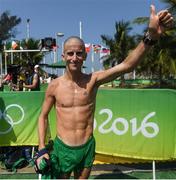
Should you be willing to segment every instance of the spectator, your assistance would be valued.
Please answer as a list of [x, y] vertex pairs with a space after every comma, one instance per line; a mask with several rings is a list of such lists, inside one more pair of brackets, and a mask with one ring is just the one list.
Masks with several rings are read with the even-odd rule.
[[28, 89], [32, 91], [40, 91], [40, 82], [39, 69], [39, 65], [35, 65], [33, 71], [32, 75], [29, 77], [29, 84], [25, 84], [24, 82], [23, 87]]
[[10, 72], [6, 75], [5, 76], [2, 82], [2, 83], [7, 84], [9, 84], [12, 80], [13, 76], [12, 72]]

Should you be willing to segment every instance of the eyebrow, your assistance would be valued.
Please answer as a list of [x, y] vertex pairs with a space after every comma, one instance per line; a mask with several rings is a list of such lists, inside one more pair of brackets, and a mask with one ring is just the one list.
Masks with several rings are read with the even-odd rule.
[[82, 56], [84, 53], [84, 51], [66, 51], [65, 53], [70, 56], [72, 56], [76, 53], [77, 56]]

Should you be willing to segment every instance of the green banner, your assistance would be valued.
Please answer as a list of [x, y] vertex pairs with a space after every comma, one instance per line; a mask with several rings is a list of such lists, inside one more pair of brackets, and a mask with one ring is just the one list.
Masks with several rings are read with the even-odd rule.
[[101, 154], [105, 154], [122, 157], [144, 159], [167, 160], [176, 158], [176, 135], [175, 131], [176, 127], [176, 120], [175, 122], [176, 114], [175, 108], [176, 102], [176, 91], [172, 90], [101, 90], [98, 94], [97, 99], [97, 103], [95, 117], [95, 135], [97, 139], [97, 152]]
[[[132, 158], [148, 160], [172, 160], [176, 158], [176, 132], [175, 134], [176, 124], [175, 120], [176, 114], [175, 108], [176, 100], [176, 91], [172, 90], [118, 90], [114, 89], [110, 90], [100, 89], [97, 95], [97, 99], [95, 115], [94, 132], [97, 144], [96, 147], [96, 152], [102, 154], [118, 157]], [[17, 145], [38, 145], [37, 126], [37, 122], [44, 97], [44, 92], [5, 92], [0, 94], [0, 146]], [[53, 108], [49, 115], [50, 125], [49, 131], [53, 139], [56, 135], [55, 114]]]
[[37, 145], [38, 141], [37, 132], [37, 121], [41, 110], [41, 106], [44, 99], [44, 92], [2, 92], [4, 93], [0, 93], [0, 144], [1, 146], [18, 145]]

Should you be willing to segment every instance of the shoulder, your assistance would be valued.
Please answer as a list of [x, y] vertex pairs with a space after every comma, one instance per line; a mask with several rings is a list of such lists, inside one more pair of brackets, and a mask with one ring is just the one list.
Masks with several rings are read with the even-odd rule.
[[32, 78], [38, 78], [39, 76], [39, 74], [35, 72], [34, 72], [32, 76], [34, 77]]
[[97, 79], [100, 75], [105, 73], [106, 70], [98, 70], [100, 71], [96, 71], [92, 73], [92, 77], [93, 79]]
[[62, 77], [58, 77], [58, 78], [51, 80], [51, 81], [48, 85], [48, 87], [46, 91], [46, 93], [50, 94], [54, 94], [55, 90], [59, 87], [61, 83]]

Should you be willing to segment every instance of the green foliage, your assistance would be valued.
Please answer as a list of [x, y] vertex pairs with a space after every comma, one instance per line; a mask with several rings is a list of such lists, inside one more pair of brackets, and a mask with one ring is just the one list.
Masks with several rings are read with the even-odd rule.
[[171, 14], [175, 16], [176, 14], [176, 0], [161, 0], [159, 1], [163, 2], [167, 4], [167, 8], [171, 13]]
[[132, 28], [130, 27], [130, 23], [128, 22], [121, 21], [119, 22], [115, 22], [115, 27], [116, 33], [115, 31], [114, 37], [111, 37], [107, 35], [101, 35], [102, 40], [110, 49], [110, 55], [106, 57], [103, 62], [106, 67], [108, 66], [111, 67], [115, 64], [118, 64], [122, 62], [128, 54], [130, 49], [134, 47], [135, 44], [134, 39], [133, 37], [129, 36], [129, 33]]
[[16, 31], [15, 26], [16, 26], [21, 22], [21, 18], [17, 18], [17, 16], [10, 16], [10, 13], [7, 11], [6, 11], [2, 13], [0, 17], [0, 37], [1, 41], [6, 40], [12, 37], [15, 37], [16, 33]]
[[147, 17], [139, 17], [133, 20], [134, 25], [135, 24], [147, 24], [149, 22], [149, 18]]
[[[13, 53], [13, 64], [19, 65], [25, 67], [30, 66], [28, 65], [33, 65], [38, 64], [42, 61], [43, 57], [44, 56], [42, 52], [38, 51], [39, 52], [19, 52]], [[40, 40], [36, 40], [32, 38], [28, 39], [29, 40], [24, 39], [21, 41], [16, 41], [16, 42], [18, 45], [16, 49], [17, 50], [23, 49], [26, 50], [36, 50], [38, 49], [38, 45]], [[6, 53], [6, 58], [8, 66], [10, 63], [11, 65], [11, 55], [10, 53]], [[6, 49], [9, 50], [11, 49], [11, 42], [8, 42], [6, 45]], [[4, 53], [3, 58], [5, 58], [5, 54]]]
[[[176, 77], [176, 50], [175, 46], [176, 42], [176, 29], [174, 28], [162, 35], [160, 39], [156, 45], [152, 47], [150, 51], [148, 52], [143, 60], [137, 67], [136, 70], [138, 77], [149, 78], [151, 79], [154, 78], [158, 79], [160, 86], [166, 80], [172, 78], [172, 79]], [[115, 23], [115, 27], [116, 31], [113, 38], [107, 35], [101, 35], [102, 40], [110, 49], [111, 54], [104, 59], [103, 60], [103, 64], [105, 69], [114, 65], [114, 64], [118, 64], [122, 62], [128, 55], [131, 49], [133, 49], [137, 43], [141, 41], [143, 35], [129, 36], [129, 31], [131, 30], [130, 23], [121, 21]], [[163, 0], [167, 4], [168, 9], [174, 16], [176, 12], [176, 0]], [[147, 25], [149, 21], [149, 17], [137, 17], [133, 22], [133, 24], [145, 24]], [[148, 31], [145, 26], [144, 32]]]
[[[22, 53], [22, 59], [24, 64], [30, 64], [28, 63], [35, 64], [39, 64], [43, 58], [43, 56], [42, 52], [31, 52], [29, 53]], [[41, 40], [36, 40], [32, 38], [31, 38], [27, 40], [23, 39], [21, 42], [21, 45], [23, 49], [38, 49], [39, 41]]]

